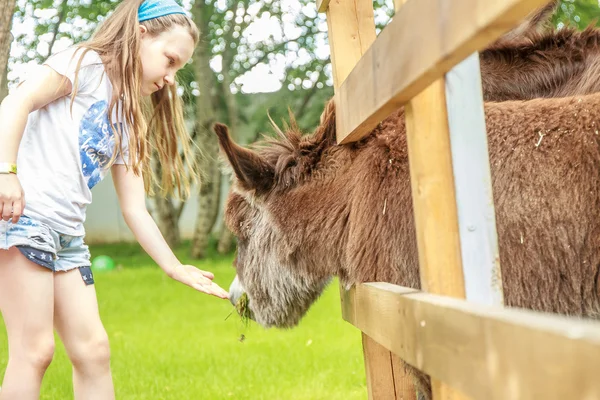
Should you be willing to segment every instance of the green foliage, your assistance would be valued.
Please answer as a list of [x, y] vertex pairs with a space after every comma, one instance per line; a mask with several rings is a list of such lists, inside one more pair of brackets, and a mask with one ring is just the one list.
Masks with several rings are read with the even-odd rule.
[[245, 128], [244, 135], [253, 141], [263, 136], [272, 136], [276, 133], [272, 126], [271, 119], [281, 128], [290, 121], [290, 111], [302, 132], [310, 132], [318, 125], [325, 103], [333, 96], [333, 87], [327, 86], [321, 89], [301, 89], [291, 91], [285, 88], [273, 93], [263, 93], [239, 95], [238, 100], [242, 111]]
[[580, 29], [584, 29], [591, 25], [598, 25], [600, 14], [600, 8], [598, 0], [562, 0], [559, 8], [553, 17], [553, 23], [557, 26], [572, 26]]
[[25, 51], [16, 61], [25, 63], [33, 60], [40, 62], [48, 57], [48, 44], [65, 38], [69, 43], [76, 43], [88, 39], [91, 35], [99, 22], [103, 20], [109, 11], [115, 8], [118, 1], [101, 0], [72, 2], [65, 0], [29, 0], [25, 2], [21, 0], [17, 4], [14, 18], [16, 23], [34, 22], [34, 31], [19, 35], [15, 39]]

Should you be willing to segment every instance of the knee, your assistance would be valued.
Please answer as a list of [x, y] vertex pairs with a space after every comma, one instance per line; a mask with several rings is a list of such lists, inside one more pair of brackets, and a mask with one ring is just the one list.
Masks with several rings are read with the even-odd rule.
[[44, 371], [48, 368], [53, 358], [55, 345], [53, 335], [45, 338], [40, 338], [34, 341], [29, 341], [29, 343], [23, 343], [23, 347], [21, 347], [21, 351], [12, 352], [14, 348], [11, 348], [10, 355], [11, 360], [14, 353], [16, 358], [37, 370]]
[[105, 368], [109, 367], [110, 361], [110, 351], [108, 337], [105, 332], [104, 332], [85, 339], [76, 345], [74, 349], [70, 353], [71, 361], [74, 367], [80, 369], [90, 369]]

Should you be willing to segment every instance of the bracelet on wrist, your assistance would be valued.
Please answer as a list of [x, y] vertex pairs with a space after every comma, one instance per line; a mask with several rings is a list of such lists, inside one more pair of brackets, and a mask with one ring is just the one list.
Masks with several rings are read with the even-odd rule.
[[4, 163], [0, 162], [0, 174], [17, 174], [17, 165], [13, 163]]

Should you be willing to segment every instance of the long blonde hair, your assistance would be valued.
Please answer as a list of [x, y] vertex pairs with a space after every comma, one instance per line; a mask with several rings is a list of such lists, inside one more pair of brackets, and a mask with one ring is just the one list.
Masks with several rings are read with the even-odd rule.
[[[78, 72], [84, 56], [90, 50], [97, 52], [103, 61], [107, 75], [113, 87], [113, 92], [108, 109], [108, 117], [115, 136], [115, 151], [109, 165], [113, 164], [118, 151], [122, 152], [123, 130], [121, 123], [125, 125], [128, 133], [128, 165], [136, 175], [143, 174], [146, 193], [152, 194], [155, 186], [161, 189], [163, 196], [175, 192], [182, 199], [190, 194], [190, 178], [197, 179], [196, 164], [192, 156], [190, 138], [184, 124], [183, 109], [175, 86], [166, 85], [160, 90], [152, 94], [150, 102], [142, 98], [141, 93], [142, 65], [139, 57], [141, 36], [138, 26], [143, 24], [151, 36], [156, 36], [178, 25], [187, 28], [196, 46], [199, 39], [199, 33], [196, 26], [188, 16], [181, 14], [172, 14], [138, 23], [138, 8], [144, 0], [124, 0], [100, 26], [91, 39], [78, 45], [83, 50], [76, 69]], [[151, 157], [153, 153], [157, 154], [162, 176], [155, 176], [151, 164]], [[73, 100], [77, 93], [77, 74], [71, 96]], [[113, 115], [120, 119], [120, 123], [114, 124]], [[182, 149], [183, 157], [179, 156]]]

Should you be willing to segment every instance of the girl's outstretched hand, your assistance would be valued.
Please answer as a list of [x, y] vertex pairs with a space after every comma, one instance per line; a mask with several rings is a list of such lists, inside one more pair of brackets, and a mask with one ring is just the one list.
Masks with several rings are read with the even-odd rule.
[[13, 223], [17, 223], [25, 207], [25, 202], [23, 190], [16, 174], [9, 173], [11, 174], [0, 174], [0, 218], [5, 221], [12, 220]]
[[211, 272], [203, 271], [191, 265], [178, 265], [173, 270], [170, 276], [174, 279], [199, 291], [205, 293], [221, 298], [226, 299], [228, 298], [228, 293], [211, 280], [215, 277]]

